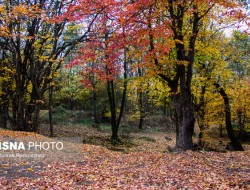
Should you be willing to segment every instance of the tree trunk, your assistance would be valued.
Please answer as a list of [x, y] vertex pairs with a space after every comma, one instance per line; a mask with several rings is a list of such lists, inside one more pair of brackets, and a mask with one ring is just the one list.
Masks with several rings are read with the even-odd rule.
[[201, 92], [199, 105], [196, 105], [197, 117], [198, 125], [200, 130], [198, 138], [199, 138], [198, 142], [199, 146], [203, 146], [203, 142], [204, 130], [206, 129], [205, 122], [205, 102], [204, 98], [206, 90], [206, 86], [204, 84], [201, 89]]
[[[127, 88], [127, 60], [126, 53], [127, 49], [125, 49], [124, 52], [124, 60], [123, 64], [124, 68], [124, 72], [123, 89], [123, 93], [120, 108], [120, 112], [117, 119], [116, 110], [117, 106], [115, 96], [114, 82], [113, 78], [112, 80], [107, 79], [107, 89], [109, 100], [111, 115], [111, 123], [112, 135], [111, 137], [112, 143], [117, 143], [115, 142], [119, 141], [118, 135], [118, 131], [123, 113], [125, 105]], [[106, 74], [109, 75], [111, 74], [111, 71], [106, 66]]]
[[29, 104], [24, 104], [26, 108], [25, 111], [25, 119], [26, 127], [25, 129], [26, 131], [37, 132], [39, 126], [39, 122], [40, 108], [43, 103], [42, 98], [42, 96], [38, 89], [34, 86], [37, 84], [33, 83], [32, 84], [32, 91], [30, 97], [31, 100], [30, 100]]
[[18, 96], [17, 99], [17, 111], [16, 115], [17, 113], [16, 120], [16, 126], [15, 128], [16, 130], [25, 131], [26, 127], [25, 118], [25, 105], [23, 99], [25, 98], [21, 96]]
[[213, 83], [214, 87], [215, 86], [222, 97], [224, 101], [225, 108], [225, 112], [226, 118], [225, 116], [226, 123], [226, 127], [228, 136], [231, 142], [231, 145], [235, 151], [244, 151], [244, 150], [240, 142], [237, 138], [234, 132], [231, 122], [231, 115], [229, 99], [224, 89], [217, 83]]
[[[199, 17], [198, 13], [194, 12], [192, 20], [192, 34], [188, 40], [188, 46], [185, 46], [184, 39], [184, 32], [183, 34], [184, 26], [184, 17], [186, 9], [185, 1], [182, 5], [173, 1], [169, 0], [169, 11], [172, 25], [173, 37], [175, 41], [176, 56], [177, 64], [175, 68], [176, 75], [172, 78], [171, 78], [163, 73], [159, 74], [159, 76], [166, 81], [171, 89], [172, 95], [172, 101], [175, 108], [175, 112], [176, 134], [176, 144], [175, 148], [179, 150], [193, 150], [193, 143], [192, 138], [194, 131], [194, 125], [195, 121], [192, 98], [191, 91], [191, 84], [193, 72], [193, 68], [195, 47], [195, 43], [198, 32]], [[155, 49], [154, 44], [154, 38], [152, 34], [152, 26], [150, 16], [148, 22], [149, 34], [150, 52], [154, 52]], [[154, 62], [159, 70], [163, 69], [161, 65], [155, 55]], [[173, 10], [177, 10], [176, 12]]]
[[163, 115], [165, 116], [169, 116], [168, 112], [169, 110], [167, 108], [167, 100], [168, 99], [164, 98], [163, 103]]
[[24, 116], [25, 122], [25, 127], [24, 129], [25, 131], [36, 132], [39, 126], [39, 122], [40, 108], [40, 104], [39, 100], [32, 100], [29, 105], [25, 106], [27, 107], [25, 110], [25, 118]]
[[0, 106], [1, 106], [0, 109], [0, 128], [4, 128], [5, 129], [7, 128], [8, 114], [9, 109], [8, 108], [8, 100], [6, 95], [2, 95], [0, 98], [0, 99], [3, 103]]
[[0, 128], [2, 128], [6, 129], [7, 128], [7, 124], [6, 111], [6, 106], [2, 105], [0, 109]]
[[36, 102], [35, 107], [33, 114], [32, 123], [31, 131], [33, 132], [37, 132], [39, 125], [39, 119], [41, 103], [37, 103]]
[[175, 95], [175, 98], [171, 100], [174, 101], [175, 106], [176, 118], [176, 149], [185, 150], [192, 150], [193, 148], [193, 143], [192, 139], [194, 127], [194, 121], [195, 123], [193, 108], [190, 95], [189, 96], [189, 92], [185, 92], [187, 93], [179, 94]]
[[[9, 88], [9, 82], [6, 83], [8, 84], [2, 84], [7, 82], [3, 80], [0, 84], [1, 85], [1, 89], [3, 94], [0, 97], [0, 128], [2, 128], [6, 129], [7, 128], [7, 124], [8, 106], [9, 106], [8, 102], [8, 95], [7, 97], [8, 92], [7, 88]], [[1, 52], [0, 65], [0, 77], [3, 78], [5, 73], [2, 69], [4, 66], [4, 59], [6, 58], [6, 54], [1, 49], [0, 54]]]
[[120, 111], [117, 121], [116, 125], [117, 131], [120, 125], [121, 120], [123, 115], [123, 113], [125, 106], [126, 101], [127, 85], [127, 71], [125, 63], [124, 66], [124, 76], [123, 91], [122, 98], [120, 107]]
[[144, 107], [143, 102], [143, 94], [140, 90], [139, 94], [138, 103], [139, 101], [139, 106], [140, 116], [138, 128], [141, 129], [143, 128], [143, 123], [145, 115], [144, 110], [144, 109], [143, 105]]
[[[175, 98], [171, 98], [175, 106], [176, 124], [176, 148], [184, 150], [192, 149], [193, 147], [192, 137], [194, 132], [194, 127], [195, 119], [194, 114], [192, 97], [191, 90], [191, 86], [193, 71], [193, 67], [195, 52], [195, 44], [199, 31], [200, 25], [202, 25], [202, 19], [212, 8], [215, 5], [213, 4], [206, 9], [208, 10], [198, 9], [199, 5], [196, 1], [192, 2], [192, 3], [184, 1], [180, 4], [179, 1], [168, 0], [168, 9], [171, 23], [171, 27], [173, 34], [173, 38], [175, 41], [176, 58], [177, 62], [175, 69], [175, 77], [170, 77], [162, 73], [158, 75], [167, 82]], [[192, 12], [189, 26], [187, 26], [191, 28], [187, 28], [184, 23], [186, 22], [186, 13], [191, 10]], [[157, 59], [154, 60], [155, 64], [160, 70], [162, 67]], [[186, 31], [190, 29], [191, 35], [185, 40], [186, 35]], [[155, 50], [153, 42], [155, 42], [150, 39], [151, 46], [151, 50]], [[188, 42], [186, 45], [185, 41]]]
[[239, 137], [244, 137], [245, 132], [245, 128], [246, 116], [242, 110], [238, 110], [237, 113], [238, 120], [239, 132]]
[[118, 139], [118, 129], [116, 123], [116, 109], [115, 96], [113, 80], [109, 81], [107, 81], [107, 88], [109, 100], [111, 116], [111, 125], [112, 133], [111, 140], [113, 141], [117, 141]]
[[[145, 115], [145, 113], [143, 101], [143, 93], [141, 89], [138, 89], [139, 92], [137, 93], [139, 94], [138, 99], [139, 108], [140, 116], [138, 128], [141, 129], [143, 128], [143, 123]], [[139, 77], [142, 77], [142, 72], [141, 68], [138, 68], [138, 73]]]

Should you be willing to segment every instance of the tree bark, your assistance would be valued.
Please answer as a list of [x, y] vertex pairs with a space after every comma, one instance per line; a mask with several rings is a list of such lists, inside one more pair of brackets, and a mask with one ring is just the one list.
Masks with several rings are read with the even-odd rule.
[[175, 110], [176, 116], [175, 121], [176, 119], [176, 147], [174, 147], [178, 150], [189, 150], [193, 148], [193, 143], [192, 139], [194, 126], [194, 121], [195, 123], [193, 108], [191, 99], [190, 95], [190, 91], [185, 93], [175, 95], [172, 99], [175, 105]]
[[[141, 129], [143, 128], [143, 123], [145, 115], [145, 111], [143, 101], [143, 93], [141, 89], [138, 89], [139, 93], [138, 91], [138, 99], [139, 109], [140, 115], [138, 128]], [[141, 68], [138, 68], [138, 73], [139, 77], [142, 77], [142, 73]]]
[[[114, 87], [113, 80], [109, 81], [108, 79], [107, 84], [107, 89], [109, 100], [110, 109], [111, 115], [111, 127], [112, 133], [111, 140], [114, 141], [118, 140], [118, 129], [116, 123], [116, 105], [115, 98]], [[107, 72], [109, 72], [108, 69]]]

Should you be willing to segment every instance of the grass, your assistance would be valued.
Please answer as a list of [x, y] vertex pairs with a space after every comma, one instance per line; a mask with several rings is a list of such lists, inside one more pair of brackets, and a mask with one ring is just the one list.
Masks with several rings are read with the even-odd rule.
[[[53, 109], [52, 114], [52, 120], [54, 124], [75, 124], [90, 125], [91, 123], [91, 118], [87, 112], [79, 110], [67, 110], [60, 106], [58, 107]], [[41, 110], [40, 117], [40, 121], [43, 123], [48, 123], [49, 121], [49, 117], [48, 110]]]
[[84, 118], [81, 122], [81, 124], [87, 126], [91, 125], [92, 121], [91, 118]]
[[109, 124], [104, 124], [106, 123], [102, 124], [99, 126], [101, 130], [106, 131], [110, 131], [111, 129], [111, 125]]

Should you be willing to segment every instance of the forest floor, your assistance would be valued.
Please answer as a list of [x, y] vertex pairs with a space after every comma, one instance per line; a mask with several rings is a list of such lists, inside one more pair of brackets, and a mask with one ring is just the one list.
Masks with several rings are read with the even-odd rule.
[[[67, 161], [53, 160], [30, 161], [26, 160], [17, 160], [11, 161], [5, 158], [0, 158], [0, 189], [65, 189], [69, 190], [84, 189], [168, 189], [250, 189], [250, 152], [249, 145], [244, 145], [246, 151], [242, 152], [222, 152], [199, 150], [201, 151], [171, 152], [167, 151], [167, 147], [173, 147], [175, 143], [175, 136], [171, 129], [159, 129], [147, 127], [145, 130], [132, 132], [123, 128], [121, 134], [121, 143], [116, 146], [112, 145], [109, 140], [110, 136], [110, 131], [104, 127], [98, 129], [78, 124], [56, 124], [54, 130], [56, 138], [67, 138], [69, 142], [75, 146], [81, 154], [81, 158]], [[26, 137], [30, 140], [48, 141], [48, 125], [43, 123], [40, 134], [12, 131], [0, 129], [0, 137], [11, 138], [15, 138]]]

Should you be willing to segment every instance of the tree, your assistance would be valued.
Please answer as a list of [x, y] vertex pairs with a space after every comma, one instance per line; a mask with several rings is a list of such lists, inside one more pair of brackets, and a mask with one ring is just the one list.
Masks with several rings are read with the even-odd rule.
[[248, 35], [245, 33], [240, 32], [238, 31], [234, 31], [230, 40], [229, 43], [228, 47], [230, 52], [228, 54], [227, 58], [229, 65], [230, 70], [232, 70], [235, 75], [235, 80], [240, 80], [247, 77], [249, 73], [250, 69], [249, 64], [250, 44], [250, 40]]
[[[85, 41], [98, 11], [94, 10], [84, 9], [80, 14], [77, 6], [72, 6], [77, 2], [73, 0], [61, 1], [54, 0], [26, 1], [4, 1], [0, 6], [1, 11], [0, 38], [4, 43], [0, 45], [2, 49], [8, 57], [10, 69], [15, 70], [15, 91], [12, 97], [12, 111], [14, 127], [17, 130], [36, 131], [39, 123], [39, 114], [43, 99], [44, 94], [48, 89], [51, 82], [56, 75], [57, 71], [61, 66], [64, 59], [74, 47], [77, 43]], [[77, 20], [75, 19], [80, 16], [85, 19], [86, 27], [82, 28], [82, 32], [80, 37], [68, 39], [64, 32], [68, 23]]]
[[237, 81], [232, 85], [228, 94], [230, 96], [231, 100], [232, 120], [235, 127], [239, 132], [239, 138], [243, 140], [246, 139], [244, 140], [248, 139], [245, 136], [248, 128], [249, 128], [250, 108], [250, 102], [249, 98], [250, 92], [249, 77], [246, 78], [239, 81]]
[[227, 94], [223, 88], [217, 83], [215, 81], [214, 85], [217, 89], [220, 94], [223, 98], [225, 107], [225, 112], [226, 118], [225, 116], [226, 124], [227, 133], [231, 141], [231, 144], [234, 150], [238, 151], [242, 151], [244, 150], [240, 142], [235, 135], [234, 132], [231, 121], [231, 114], [230, 107], [229, 98]]
[[232, 118], [234, 122], [238, 126], [240, 137], [244, 137], [246, 127], [249, 116], [249, 100], [248, 102], [249, 88], [248, 82], [249, 80], [249, 73], [250, 69], [249, 64], [250, 58], [249, 60], [250, 47], [249, 38], [247, 34], [243, 32], [234, 31], [228, 45], [229, 52], [227, 55], [227, 59], [229, 70], [231, 70], [233, 74], [233, 81], [234, 85], [232, 85], [231, 90], [229, 95], [233, 98], [232, 104]]
[[13, 69], [9, 68], [9, 61], [7, 56], [5, 52], [0, 50], [1, 54], [0, 70], [0, 111], [0, 127], [3, 128], [7, 128], [7, 122], [10, 118], [9, 114], [9, 110], [8, 110], [10, 102], [11, 96], [14, 92], [13, 77], [14, 79], [15, 72]]
[[194, 108], [196, 116], [197, 123], [199, 127], [199, 146], [203, 146], [203, 139], [205, 131], [209, 128], [210, 122], [215, 121], [212, 125], [222, 125], [222, 122], [220, 118], [214, 118], [215, 114], [217, 116], [220, 111], [219, 107], [222, 104], [218, 100], [218, 95], [213, 93], [214, 88], [211, 82], [215, 80], [219, 82], [222, 81], [227, 81], [230, 75], [230, 71], [225, 69], [226, 68], [226, 64], [224, 56], [226, 50], [225, 45], [227, 41], [223, 33], [219, 32], [215, 32], [209, 28], [210, 23], [207, 19], [205, 23], [205, 20], [200, 31], [203, 35], [198, 36], [196, 47], [196, 52], [193, 71], [193, 79], [192, 90], [194, 98]]
[[[120, 2], [110, 1], [108, 7], [106, 2], [101, 2], [96, 5], [102, 10], [96, 20], [94, 24], [93, 30], [89, 42], [84, 45], [79, 51], [78, 57], [77, 57], [71, 62], [74, 64], [80, 64], [83, 68], [83, 78], [82, 83], [91, 87], [92, 88], [94, 97], [96, 96], [95, 85], [96, 87], [96, 81], [104, 81], [105, 83], [108, 96], [109, 100], [109, 104], [111, 116], [111, 124], [112, 134], [111, 138], [114, 143], [118, 140], [118, 131], [122, 116], [125, 104], [127, 83], [127, 67], [128, 63], [127, 54], [127, 48], [124, 42], [123, 32], [124, 28], [117, 24], [118, 23], [116, 14], [118, 13], [117, 10], [119, 8]], [[118, 80], [123, 80], [122, 92], [122, 96], [120, 101], [117, 100], [116, 88], [116, 84]], [[94, 111], [96, 106], [94, 103]]]
[[128, 4], [127, 11], [130, 16], [128, 22], [130, 21], [141, 30], [134, 29], [136, 38], [137, 37], [142, 49], [148, 48], [147, 53], [145, 53], [144, 63], [146, 62], [152, 68], [149, 68], [167, 82], [171, 90], [171, 100], [174, 105], [176, 126], [176, 148], [183, 150], [192, 149], [193, 145], [192, 139], [195, 121], [192, 91], [193, 66], [195, 57], [197, 36], [203, 34], [199, 32], [203, 24], [205, 19], [210, 18], [211, 22], [221, 22], [221, 20], [216, 20], [215, 15], [223, 15], [225, 20], [226, 15], [231, 18], [242, 18], [243, 15], [240, 9], [237, 13], [237, 8], [241, 4], [237, 2], [213, 1], [187, 1], [169, 0], [167, 1], [136, 1]]

